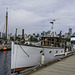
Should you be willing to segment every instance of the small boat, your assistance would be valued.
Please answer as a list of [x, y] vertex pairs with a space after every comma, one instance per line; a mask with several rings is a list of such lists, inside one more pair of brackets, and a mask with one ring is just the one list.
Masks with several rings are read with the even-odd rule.
[[71, 36], [71, 39], [72, 51], [75, 51], [75, 36]]

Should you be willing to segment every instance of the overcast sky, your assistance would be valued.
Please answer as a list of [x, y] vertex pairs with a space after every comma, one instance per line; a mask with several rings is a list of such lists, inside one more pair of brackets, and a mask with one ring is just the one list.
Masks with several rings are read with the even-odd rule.
[[51, 30], [51, 26], [50, 22], [53, 18], [54, 19], [56, 20], [54, 26], [54, 30], [58, 32], [59, 33], [61, 29], [64, 34], [64, 32], [68, 32], [68, 29], [71, 28], [73, 29], [73, 32], [75, 32], [75, 0], [0, 0], [0, 25], [1, 27], [1, 24], [5, 24], [3, 23], [5, 22], [1, 23], [3, 21], [1, 21], [4, 16], [6, 11], [6, 7], [8, 7], [8, 25], [9, 27], [8, 32], [13, 33], [15, 33], [16, 28], [18, 28], [18, 33], [19, 35], [22, 31], [23, 28], [26, 31], [24, 32], [28, 34], [33, 33], [41, 33], [42, 31], [46, 31]]

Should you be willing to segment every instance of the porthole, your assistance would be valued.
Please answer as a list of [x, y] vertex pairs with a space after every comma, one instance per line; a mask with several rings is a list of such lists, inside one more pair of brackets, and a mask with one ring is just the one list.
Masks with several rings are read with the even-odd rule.
[[44, 52], [42, 51], [41, 49], [40, 53]]
[[44, 54], [45, 53], [41, 54], [44, 55]]
[[58, 53], [58, 51], [55, 52]]
[[48, 52], [51, 53], [53, 51]]

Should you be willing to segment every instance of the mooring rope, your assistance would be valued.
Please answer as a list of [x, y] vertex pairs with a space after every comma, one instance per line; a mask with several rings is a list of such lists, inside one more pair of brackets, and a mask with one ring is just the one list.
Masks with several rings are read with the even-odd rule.
[[20, 47], [27, 56], [29, 57], [30, 56], [26, 53], [28, 52], [25, 52], [21, 45], [19, 45]]

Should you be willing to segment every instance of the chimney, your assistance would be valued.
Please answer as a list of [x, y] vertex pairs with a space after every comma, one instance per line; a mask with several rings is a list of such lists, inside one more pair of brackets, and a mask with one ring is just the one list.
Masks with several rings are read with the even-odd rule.
[[22, 39], [24, 39], [24, 29], [22, 29]]
[[16, 29], [16, 38], [17, 36], [17, 27]]

